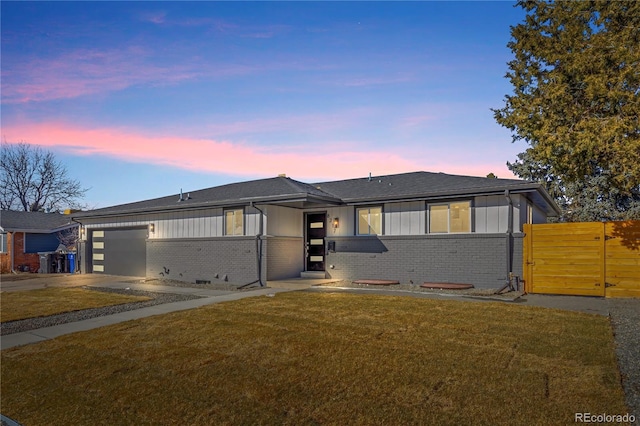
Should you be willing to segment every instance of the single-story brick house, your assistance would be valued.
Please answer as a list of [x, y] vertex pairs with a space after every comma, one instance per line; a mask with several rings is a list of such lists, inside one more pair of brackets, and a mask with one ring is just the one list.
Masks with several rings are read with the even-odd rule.
[[558, 214], [558, 207], [540, 184], [514, 179], [497, 179], [424, 172], [409, 173], [307, 184], [284, 176], [231, 184], [75, 214], [73, 219], [81, 223], [80, 267], [84, 272], [142, 276], [196, 282], [228, 282], [240, 285], [302, 276], [347, 279], [390, 279], [419, 284], [425, 281], [470, 283], [478, 287], [495, 288], [503, 285], [510, 271], [522, 276], [522, 224], [541, 223]]
[[59, 234], [69, 233], [80, 225], [73, 222], [70, 215], [55, 213], [11, 211], [2, 210], [0, 214], [0, 264], [2, 273], [19, 272], [37, 272], [40, 267], [40, 252], [53, 252], [60, 246]]

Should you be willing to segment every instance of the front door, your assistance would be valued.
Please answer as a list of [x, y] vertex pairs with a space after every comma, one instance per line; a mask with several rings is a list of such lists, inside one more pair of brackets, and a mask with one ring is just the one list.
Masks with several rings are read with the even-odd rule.
[[326, 225], [326, 213], [306, 213], [306, 271], [325, 271], [325, 247]]

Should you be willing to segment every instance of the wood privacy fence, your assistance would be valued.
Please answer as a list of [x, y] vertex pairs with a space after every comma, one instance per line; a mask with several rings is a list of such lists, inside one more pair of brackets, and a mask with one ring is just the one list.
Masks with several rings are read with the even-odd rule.
[[621, 222], [592, 222], [524, 225], [523, 260], [525, 291], [532, 293], [542, 293], [615, 297], [640, 297], [640, 221], [625, 221]]

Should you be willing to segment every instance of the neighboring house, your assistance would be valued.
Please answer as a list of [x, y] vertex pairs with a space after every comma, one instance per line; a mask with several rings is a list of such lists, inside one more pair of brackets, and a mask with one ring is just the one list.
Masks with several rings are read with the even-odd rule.
[[59, 234], [64, 234], [79, 226], [72, 221], [71, 216], [55, 213], [12, 211], [2, 210], [0, 214], [0, 257], [2, 273], [17, 272], [37, 272], [40, 267], [40, 258], [38, 253], [55, 251], [60, 246]]
[[423, 172], [410, 173], [308, 184], [284, 176], [225, 185], [197, 191], [74, 214], [74, 219], [81, 223], [80, 268], [85, 272], [152, 277], [195, 282], [228, 282], [240, 285], [301, 276], [347, 279], [394, 279], [404, 283], [441, 282], [470, 283], [478, 287], [495, 288], [504, 284], [509, 272], [522, 276], [522, 224], [541, 223], [560, 212], [542, 185], [521, 180], [484, 178]]

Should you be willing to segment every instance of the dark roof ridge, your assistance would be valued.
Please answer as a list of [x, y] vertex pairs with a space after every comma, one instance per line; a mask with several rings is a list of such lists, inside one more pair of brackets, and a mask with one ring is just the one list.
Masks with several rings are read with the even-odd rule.
[[313, 183], [314, 186], [320, 186], [323, 184], [327, 184], [339, 182], [343, 182], [367, 180], [375, 181], [385, 178], [399, 178], [414, 175], [448, 176], [461, 178], [484, 179], [493, 179], [494, 181], [503, 182], [507, 181], [523, 183], [536, 183], [532, 181], [515, 178], [491, 178], [480, 176], [474, 176], [441, 172], [421, 171], [412, 171], [414, 172], [395, 173], [376, 175], [371, 175], [362, 177], [358, 177], [346, 179], [341, 179], [329, 181], [325, 181]]
[[319, 186], [315, 184], [311, 184], [303, 182], [284, 176], [278, 176], [283, 179], [292, 187], [300, 191], [311, 195], [318, 194], [328, 197], [335, 197], [334, 195], [327, 192], [323, 190]]

